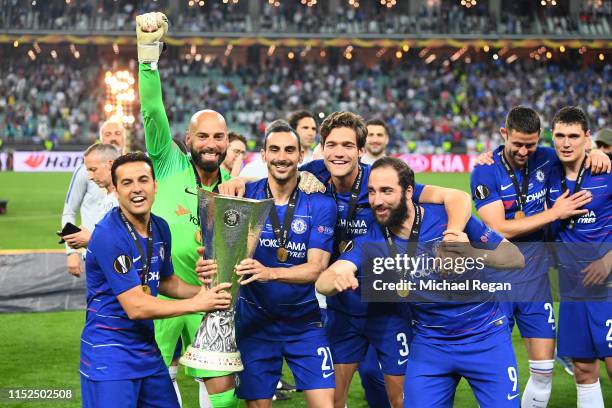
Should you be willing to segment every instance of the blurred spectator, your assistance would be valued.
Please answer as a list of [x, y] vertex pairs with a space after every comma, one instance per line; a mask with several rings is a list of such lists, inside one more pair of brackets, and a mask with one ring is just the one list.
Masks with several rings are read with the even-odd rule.
[[260, 1], [261, 9], [258, 14], [249, 15], [249, 7], [246, 1], [237, 3], [216, 1], [205, 1], [201, 7], [197, 2], [177, 1], [173, 5], [171, 0], [80, 0], [68, 2], [64, 0], [0, 0], [0, 27], [20, 29], [119, 31], [133, 31], [135, 15], [149, 11], [161, 11], [167, 13], [174, 31], [244, 33], [248, 32], [339, 33], [404, 34], [408, 33], [471, 34], [573, 34], [606, 36], [611, 34], [609, 21], [612, 13], [610, 0], [605, 0], [601, 8], [585, 2], [579, 15], [570, 15], [565, 7], [541, 7], [538, 1], [523, 2], [502, 11], [500, 21], [496, 21], [489, 11], [487, 2], [479, 2], [477, 6], [469, 9], [460, 6], [457, 1], [443, 1], [433, 6], [424, 3], [418, 14], [410, 15], [398, 7], [389, 9], [375, 2], [368, 4], [362, 1], [362, 6], [356, 9], [341, 0], [337, 10], [330, 10], [329, 5], [322, 1], [312, 7], [307, 7], [298, 1], [281, 1], [277, 8], [265, 0]]
[[[455, 149], [471, 149], [477, 144], [499, 143], [498, 131], [509, 108], [521, 104], [534, 107], [541, 115], [546, 126], [556, 109], [566, 105], [580, 105], [589, 113], [593, 130], [609, 126], [612, 114], [611, 93], [612, 69], [609, 64], [598, 70], [573, 64], [559, 65], [519, 59], [512, 64], [491, 61], [467, 64], [461, 60], [445, 66], [437, 61], [428, 65], [418, 58], [406, 58], [401, 64], [382, 59], [369, 68], [355, 61], [342, 59], [335, 65], [330, 62], [324, 64], [303, 61], [288, 65], [279, 59], [269, 58], [260, 65], [239, 65], [230, 60], [224, 64], [215, 59], [208, 63], [180, 60], [160, 60], [160, 71], [167, 111], [173, 134], [182, 137], [192, 113], [204, 108], [215, 109], [226, 117], [230, 127], [260, 145], [264, 127], [272, 120], [286, 117], [292, 111], [306, 108], [319, 117], [335, 110], [351, 110], [367, 118], [380, 117], [390, 126], [389, 151], [407, 151], [409, 143], [417, 143], [420, 152], [435, 152], [446, 142], [452, 142]], [[84, 58], [73, 62], [45, 61], [41, 55], [34, 65], [25, 57], [11, 58], [10, 63], [0, 63], [0, 136], [10, 139], [49, 139], [60, 145], [75, 140], [90, 144], [95, 139], [100, 120], [104, 119], [102, 76], [106, 66], [98, 59], [87, 65]], [[136, 113], [137, 120], [131, 131], [132, 143], [138, 145], [143, 138], [140, 116]]]

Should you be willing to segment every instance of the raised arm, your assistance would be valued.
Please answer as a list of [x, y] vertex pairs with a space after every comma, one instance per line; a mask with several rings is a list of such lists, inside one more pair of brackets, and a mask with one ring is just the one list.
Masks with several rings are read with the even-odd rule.
[[447, 230], [462, 231], [471, 215], [472, 209], [472, 203], [470, 195], [460, 190], [428, 185], [424, 185], [422, 191], [418, 197], [417, 201], [421, 203], [444, 204], [448, 219]]
[[159, 72], [157, 68], [157, 61], [161, 52], [161, 39], [168, 29], [167, 20], [162, 13], [148, 13], [137, 17], [137, 33], [139, 68], [138, 78], [139, 82], [139, 92], [147, 152], [152, 159], [157, 177], [162, 178], [173, 171], [177, 166], [181, 168], [187, 164], [185, 156], [175, 144], [172, 139], [172, 133], [163, 103], [161, 82]]

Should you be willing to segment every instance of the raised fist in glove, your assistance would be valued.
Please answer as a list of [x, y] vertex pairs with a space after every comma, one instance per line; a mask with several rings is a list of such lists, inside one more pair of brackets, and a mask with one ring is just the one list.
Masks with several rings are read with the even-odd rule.
[[136, 17], [136, 27], [138, 51], [138, 57], [139, 63], [151, 63], [154, 70], [163, 49], [163, 44], [160, 40], [168, 32], [168, 19], [162, 12], [151, 12]]

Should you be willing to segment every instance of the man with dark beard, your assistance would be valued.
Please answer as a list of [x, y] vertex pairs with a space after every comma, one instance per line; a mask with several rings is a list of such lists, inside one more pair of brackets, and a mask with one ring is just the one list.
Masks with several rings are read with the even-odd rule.
[[[161, 13], [148, 13], [137, 18], [137, 28], [139, 63], [139, 90], [147, 150], [153, 163], [158, 182], [158, 190], [153, 212], [167, 221], [170, 228], [173, 245], [172, 262], [176, 275], [189, 284], [196, 285], [200, 283], [194, 271], [198, 255], [197, 249], [201, 244], [198, 214], [197, 187], [214, 192], [220, 183], [231, 177], [220, 165], [225, 157], [228, 146], [228, 133], [224, 116], [212, 110], [202, 110], [195, 113], [190, 120], [185, 142], [190, 154], [184, 154], [172, 139], [171, 131], [162, 100], [160, 77], [157, 67], [160, 40], [167, 30], [167, 18]], [[179, 395], [176, 379], [177, 365], [172, 360], [179, 336], [184, 349], [191, 344], [202, 319], [202, 314], [192, 314], [179, 317], [155, 321], [156, 340]], [[236, 406], [237, 402], [234, 391], [234, 377], [228, 373], [186, 368], [187, 374], [200, 380], [200, 406], [227, 407]]]
[[[462, 375], [468, 379], [481, 406], [518, 406], [518, 380], [512, 343], [505, 322], [506, 318], [496, 302], [466, 303], [410, 303], [410, 314], [405, 309], [404, 304], [387, 302], [395, 298], [385, 297], [374, 283], [373, 287], [383, 303], [369, 303], [364, 325], [369, 329], [364, 332], [376, 349], [383, 369], [390, 401], [393, 407], [414, 407], [451, 406], [458, 380]], [[382, 272], [376, 270], [377, 260], [394, 275], [402, 269], [396, 266], [395, 260], [410, 253], [418, 242], [438, 243], [447, 235], [454, 235], [452, 241], [465, 242], [460, 255], [475, 259], [481, 258], [486, 266], [502, 268], [522, 267], [525, 261], [519, 250], [506, 241], [503, 248], [499, 245], [504, 239], [474, 217], [470, 217], [463, 232], [445, 230], [448, 219], [442, 205], [414, 203], [413, 196], [415, 189], [414, 174], [407, 164], [397, 158], [385, 157], [376, 161], [372, 167], [368, 183], [369, 203], [376, 221], [369, 229], [367, 233], [348, 243], [338, 260], [322, 273], [316, 283], [316, 290], [329, 297], [371, 283], [365, 278]], [[412, 341], [402, 332], [396, 333], [394, 329], [410, 318], [413, 323]], [[437, 271], [417, 269], [412, 272], [424, 279], [440, 277]], [[404, 372], [389, 370], [400, 362], [405, 371], [406, 378], [403, 384]], [[416, 251], [410, 255], [413, 259], [423, 254]], [[393, 289], [391, 294], [410, 295]], [[478, 248], [467, 245], [468, 238]], [[404, 275], [405, 279], [413, 280], [412, 275]], [[390, 386], [397, 387], [401, 388], [392, 392]], [[364, 286], [362, 294], [369, 290]]]

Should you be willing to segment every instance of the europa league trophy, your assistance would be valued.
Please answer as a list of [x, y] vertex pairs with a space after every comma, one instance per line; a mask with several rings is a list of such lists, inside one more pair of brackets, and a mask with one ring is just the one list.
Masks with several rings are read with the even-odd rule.
[[235, 305], [239, 286], [234, 268], [242, 260], [253, 256], [265, 221], [274, 203], [274, 199], [258, 200], [224, 196], [198, 189], [198, 197], [202, 242], [205, 248], [205, 256], [209, 259], [215, 259], [217, 263], [217, 274], [212, 277], [212, 286], [222, 283], [231, 283], [231, 304], [230, 309], [208, 313], [204, 317], [194, 340], [179, 361], [183, 365], [198, 369], [233, 372], [242, 371], [243, 367], [236, 344], [234, 321]]

